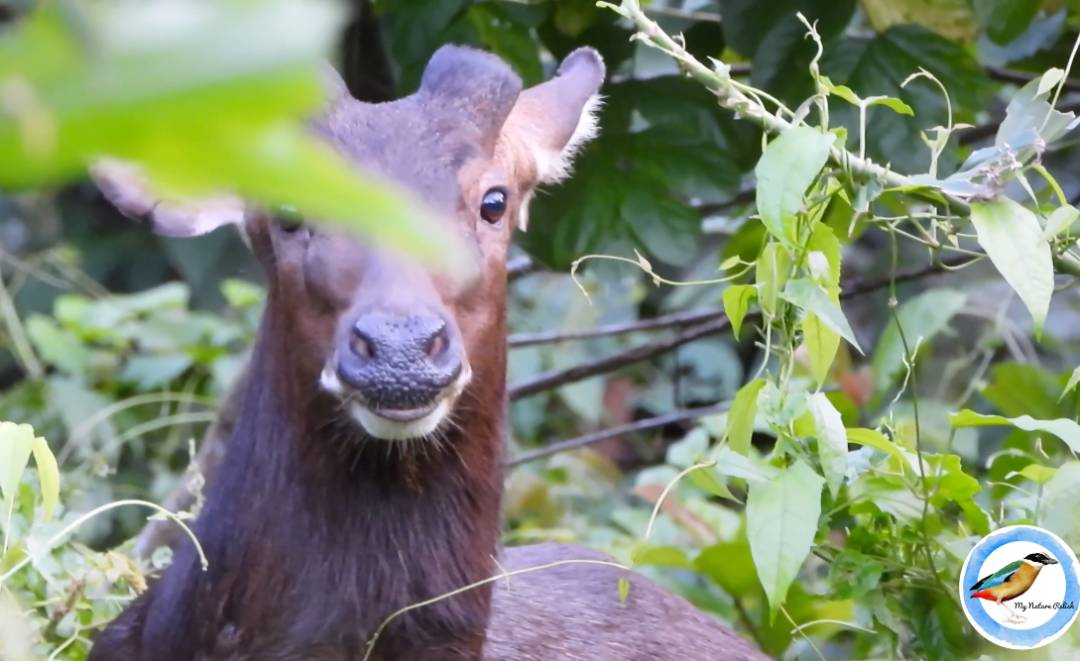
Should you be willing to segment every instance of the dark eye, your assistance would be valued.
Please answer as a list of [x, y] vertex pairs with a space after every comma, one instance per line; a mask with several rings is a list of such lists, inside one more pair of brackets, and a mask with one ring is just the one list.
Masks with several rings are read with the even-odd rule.
[[505, 212], [507, 207], [507, 192], [501, 188], [491, 188], [483, 197], [480, 209], [480, 216], [487, 222], [491, 224], [495, 224], [501, 219]]

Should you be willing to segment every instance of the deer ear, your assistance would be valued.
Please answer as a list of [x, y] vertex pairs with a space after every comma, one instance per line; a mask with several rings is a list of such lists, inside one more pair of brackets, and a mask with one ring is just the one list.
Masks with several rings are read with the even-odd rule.
[[579, 48], [566, 57], [560, 66], [554, 78], [522, 92], [507, 122], [508, 127], [524, 140], [535, 159], [538, 183], [551, 183], [564, 179], [569, 175], [573, 159], [584, 144], [595, 137], [598, 130], [596, 114], [600, 104], [598, 93], [605, 75], [605, 66], [599, 53], [590, 48]]
[[162, 200], [152, 193], [146, 178], [140, 169], [130, 164], [110, 159], [101, 159], [90, 167], [91, 176], [101, 192], [121, 213], [130, 218], [148, 223], [154, 232], [166, 236], [187, 237], [205, 234], [221, 226], [230, 224], [243, 225], [245, 205], [239, 197], [225, 195], [186, 201]]

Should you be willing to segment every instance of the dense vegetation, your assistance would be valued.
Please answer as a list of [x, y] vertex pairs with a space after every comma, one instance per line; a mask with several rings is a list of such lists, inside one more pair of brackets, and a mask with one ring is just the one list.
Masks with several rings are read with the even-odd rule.
[[[1023, 521], [1047, 527], [1080, 551], [1080, 338], [1074, 286], [1080, 274], [1080, 149], [1071, 124], [1080, 99], [1075, 59], [1080, 5], [1069, 0], [669, 0], [594, 4], [583, 0], [415, 0], [344, 5], [278, 0], [202, 3], [0, 1], [0, 401], [0, 590], [0, 659], [84, 658], [91, 637], [170, 559], [166, 549], [141, 557], [131, 540], [179, 492], [201, 493], [204, 478], [193, 458], [243, 361], [262, 305], [258, 273], [237, 238], [223, 233], [188, 241], [159, 239], [117, 216], [83, 179], [89, 160], [103, 154], [139, 160], [169, 190], [233, 189], [266, 205], [289, 205], [431, 257], [440, 241], [409, 201], [355, 174], [304, 133], [301, 121], [321, 101], [319, 62], [330, 53], [360, 98], [379, 100], [411, 92], [431, 52], [446, 42], [475, 44], [505, 57], [530, 85], [547, 77], [557, 59], [582, 43], [599, 48], [609, 66], [600, 136], [582, 155], [572, 180], [537, 197], [512, 266], [510, 472], [505, 541], [576, 540], [603, 549], [673, 587], [777, 656], [789, 658], [970, 658], [1001, 653], [972, 632], [959, 607], [956, 586], [963, 557], [982, 534]], [[1076, 628], [1034, 658], [1076, 658], [1080, 647]], [[198, 496], [172, 519], [181, 526], [199, 509]]]

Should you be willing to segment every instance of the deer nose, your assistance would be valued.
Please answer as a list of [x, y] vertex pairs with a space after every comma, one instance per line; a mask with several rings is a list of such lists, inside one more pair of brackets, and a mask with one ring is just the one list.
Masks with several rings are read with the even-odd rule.
[[381, 311], [370, 311], [361, 314], [350, 327], [344, 342], [347, 346], [339, 347], [337, 372], [343, 382], [358, 392], [373, 410], [411, 410], [430, 406], [461, 373], [463, 361], [462, 346], [455, 326], [435, 311], [403, 315]]

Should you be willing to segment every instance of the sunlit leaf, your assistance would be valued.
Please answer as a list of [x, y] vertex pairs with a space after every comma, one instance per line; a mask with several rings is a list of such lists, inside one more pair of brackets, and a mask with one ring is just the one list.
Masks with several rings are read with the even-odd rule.
[[818, 392], [808, 396], [808, 406], [815, 425], [819, 459], [830, 491], [834, 497], [838, 494], [844, 480], [847, 469], [848, 440], [841, 416], [825, 393]]
[[1059, 468], [1053, 477], [1043, 486], [1041, 507], [1039, 509], [1039, 524], [1061, 536], [1066, 542], [1075, 548], [1080, 546], [1080, 517], [1076, 516], [1080, 508], [1080, 462], [1070, 461]]
[[1016, 474], [1037, 484], [1042, 485], [1046, 484], [1049, 480], [1053, 478], [1058, 469], [1055, 468], [1032, 463], [1020, 470]]
[[792, 304], [815, 315], [829, 328], [837, 333], [858, 351], [863, 353], [849, 324], [838, 303], [830, 299], [829, 295], [818, 285], [807, 279], [800, 278], [788, 282], [781, 294], [782, 298]]
[[17, 424], [5, 421], [0, 423], [0, 495], [4, 500], [5, 514], [10, 514], [14, 506], [22, 474], [28, 463], [33, 449], [35, 436], [32, 426], [25, 424]]
[[1080, 426], [1074, 420], [1062, 418], [1050, 420], [1038, 420], [1028, 415], [1024, 415], [1010, 418], [1006, 416], [982, 414], [966, 409], [950, 414], [951, 424], [955, 427], [1004, 426], [1013, 426], [1019, 429], [1030, 432], [1042, 432], [1052, 434], [1066, 443], [1073, 452], [1080, 452]]
[[1074, 390], [1078, 383], [1080, 383], [1080, 366], [1079, 366], [1073, 370], [1066, 385], [1058, 399], [1059, 403], [1067, 395]]
[[774, 237], [789, 244], [795, 244], [795, 216], [803, 207], [805, 193], [817, 177], [828, 159], [836, 135], [800, 125], [786, 131], [768, 145], [755, 169], [757, 180], [756, 198], [758, 211], [765, 226]]
[[750, 448], [757, 408], [758, 395], [766, 382], [762, 379], [756, 379], [742, 386], [736, 395], [728, 414], [728, 440], [730, 448], [740, 454], [746, 455]]
[[1052, 239], [1064, 231], [1068, 230], [1080, 216], [1080, 212], [1073, 205], [1064, 205], [1054, 210], [1047, 219], [1046, 225], [1043, 234], [1046, 239]]
[[810, 551], [817, 528], [820, 511], [820, 501], [824, 480], [804, 463], [796, 462], [773, 480], [750, 483], [746, 509], [747, 533], [755, 566], [769, 602], [771, 615], [773, 618], [784, 601], [791, 584]]
[[55, 457], [45, 439], [37, 436], [33, 441], [32, 449], [42, 497], [42, 511], [44, 520], [51, 520], [59, 499], [60, 479], [59, 468]]
[[739, 336], [743, 320], [756, 294], [756, 288], [752, 285], [731, 285], [723, 291], [722, 297], [725, 313], [730, 320], [735, 337]]
[[1043, 236], [1042, 229], [1034, 213], [1007, 197], [991, 202], [976, 202], [971, 204], [971, 217], [979, 242], [996, 268], [1019, 296], [1033, 317], [1037, 331], [1041, 331], [1048, 311], [1054, 284], [1052, 256], [1049, 244]]
[[895, 457], [901, 461], [906, 461], [905, 456], [903, 452], [898, 445], [890, 441], [882, 434], [876, 430], [864, 428], [848, 428], [846, 431], [847, 442], [874, 448]]
[[678, 547], [669, 545], [656, 545], [643, 542], [635, 546], [631, 555], [632, 560], [635, 565], [647, 565], [671, 567], [686, 569], [693, 569], [693, 564], [687, 557], [684, 551]]

